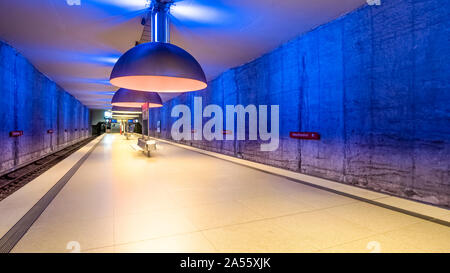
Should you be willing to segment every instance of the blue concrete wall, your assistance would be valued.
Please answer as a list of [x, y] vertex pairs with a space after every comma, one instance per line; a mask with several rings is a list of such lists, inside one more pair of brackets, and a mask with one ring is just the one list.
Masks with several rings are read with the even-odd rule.
[[[180, 103], [189, 105], [193, 109], [193, 96], [203, 97], [203, 105], [214, 103], [223, 106], [229, 104], [280, 104], [280, 146], [276, 152], [260, 152], [258, 141], [181, 141], [193, 146], [243, 158], [345, 183], [445, 206], [450, 205], [450, 7], [439, 0], [382, 0], [381, 6], [365, 6], [282, 45], [273, 51], [247, 64], [227, 71], [211, 82], [206, 90], [184, 94], [166, 103], [163, 108], [150, 110], [151, 135], [169, 139], [171, 126], [175, 119], [170, 117], [172, 107]], [[289, 131], [318, 131], [323, 138], [319, 141], [289, 139]], [[160, 119], [162, 132], [156, 134], [156, 124]]]
[[[5, 43], [0, 41], [0, 136], [0, 146], [2, 150], [0, 157], [0, 174], [34, 160], [46, 154], [78, 141], [89, 136], [89, 110], [71, 95], [41, 73], [19, 53], [13, 48]], [[9, 137], [9, 131], [24, 130], [24, 135], [20, 137]], [[54, 130], [53, 135], [46, 132], [50, 129]]]

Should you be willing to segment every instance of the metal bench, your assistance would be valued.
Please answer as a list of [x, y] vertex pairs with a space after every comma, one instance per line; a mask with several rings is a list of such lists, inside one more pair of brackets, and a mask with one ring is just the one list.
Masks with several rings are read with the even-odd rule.
[[139, 138], [138, 141], [137, 145], [149, 158], [150, 156], [150, 152], [156, 150], [156, 141], [154, 140], [146, 140], [142, 138]]
[[132, 134], [128, 132], [124, 132], [123, 135], [125, 136], [126, 140], [129, 140], [131, 138]]

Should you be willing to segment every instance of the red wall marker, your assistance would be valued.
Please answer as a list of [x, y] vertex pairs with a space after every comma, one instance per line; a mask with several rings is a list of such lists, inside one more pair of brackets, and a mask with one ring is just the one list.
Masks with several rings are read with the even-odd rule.
[[9, 134], [10, 137], [19, 137], [23, 135], [23, 131], [11, 131]]
[[149, 103], [144, 103], [141, 107], [142, 111], [145, 111], [149, 109]]
[[296, 139], [314, 140], [320, 140], [320, 134], [316, 132], [290, 132], [290, 137]]

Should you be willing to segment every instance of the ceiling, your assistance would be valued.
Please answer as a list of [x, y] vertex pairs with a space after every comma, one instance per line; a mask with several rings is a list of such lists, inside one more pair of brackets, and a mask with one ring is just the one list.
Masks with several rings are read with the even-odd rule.
[[[90, 108], [106, 109], [110, 107], [110, 99], [117, 88], [109, 84], [109, 75], [117, 58], [141, 39], [143, 28], [141, 20], [145, 13], [147, 0], [0, 0], [0, 38], [14, 47], [27, 58], [42, 72]], [[178, 0], [171, 10], [171, 42], [187, 50], [197, 59], [204, 69], [208, 80], [213, 79], [226, 70], [250, 61], [273, 49], [296, 36], [331, 20], [364, 4], [366, 0], [191, 0]], [[160, 93], [164, 102], [175, 95]]]

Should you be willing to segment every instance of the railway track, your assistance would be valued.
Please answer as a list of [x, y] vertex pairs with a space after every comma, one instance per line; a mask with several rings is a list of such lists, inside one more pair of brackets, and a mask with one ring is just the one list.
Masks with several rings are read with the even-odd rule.
[[47, 170], [73, 153], [88, 143], [92, 140], [98, 136], [93, 136], [74, 144], [67, 147], [61, 150], [48, 155], [40, 159], [30, 163], [20, 168], [6, 174], [0, 176], [0, 201], [4, 199], [43, 173]]

